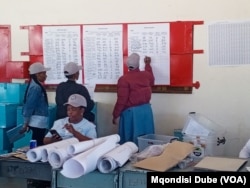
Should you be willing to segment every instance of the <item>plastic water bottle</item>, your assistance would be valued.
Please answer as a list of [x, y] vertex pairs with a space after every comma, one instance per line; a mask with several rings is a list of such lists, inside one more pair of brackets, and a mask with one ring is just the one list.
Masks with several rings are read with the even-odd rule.
[[183, 169], [189, 166], [191, 166], [189, 165], [193, 162], [193, 158], [192, 157], [188, 157], [186, 158], [179, 163], [178, 162], [178, 167], [181, 169]]

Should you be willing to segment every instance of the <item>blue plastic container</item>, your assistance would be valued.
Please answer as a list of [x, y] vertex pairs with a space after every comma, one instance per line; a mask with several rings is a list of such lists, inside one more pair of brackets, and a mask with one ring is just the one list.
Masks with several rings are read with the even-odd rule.
[[12, 128], [0, 128], [0, 151], [2, 150], [7, 151], [8, 151], [8, 152], [12, 150], [12, 145], [9, 140], [7, 136], [7, 131], [11, 129]]
[[0, 83], [0, 102], [3, 103], [14, 103], [23, 104], [23, 100], [25, 92], [27, 85], [28, 84], [22, 83]]
[[16, 112], [17, 116], [15, 117], [17, 118], [16, 121], [17, 125], [23, 124], [24, 120], [22, 113], [22, 110], [23, 106], [18, 106]]
[[16, 111], [18, 104], [10, 103], [0, 103], [0, 128], [4, 128], [17, 126], [16, 125]]

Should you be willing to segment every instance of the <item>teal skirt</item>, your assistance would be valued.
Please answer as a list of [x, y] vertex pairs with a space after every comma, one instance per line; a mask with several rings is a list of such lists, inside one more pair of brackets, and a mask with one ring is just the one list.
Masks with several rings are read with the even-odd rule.
[[139, 106], [131, 107], [123, 111], [120, 117], [119, 124], [119, 126], [120, 144], [122, 144], [128, 141], [134, 142], [138, 146], [138, 142], [137, 137], [148, 134], [154, 134], [154, 123], [153, 114], [151, 106], [151, 104], [145, 104]]

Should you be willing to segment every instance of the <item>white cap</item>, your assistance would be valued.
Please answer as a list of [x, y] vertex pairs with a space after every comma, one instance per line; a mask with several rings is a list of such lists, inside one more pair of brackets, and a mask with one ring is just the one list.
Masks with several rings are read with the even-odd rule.
[[80, 70], [82, 70], [82, 66], [81, 65], [77, 65], [77, 64], [73, 62], [71, 62], [67, 63], [64, 67], [64, 74], [67, 76], [72, 75], [76, 73]]
[[139, 54], [135, 53], [133, 53], [128, 57], [127, 62], [127, 66], [131, 69], [135, 69], [139, 67], [139, 64], [140, 58]]
[[67, 103], [63, 104], [65, 105], [69, 105], [67, 104], [74, 106], [74, 107], [78, 107], [82, 106], [83, 107], [87, 107], [87, 103], [85, 97], [81, 96], [83, 95], [76, 94], [72, 94], [68, 99]]
[[39, 62], [34, 62], [36, 63], [32, 63], [29, 68], [29, 72], [30, 74], [34, 74], [42, 72], [45, 72], [51, 69], [52, 68], [46, 68], [43, 64]]

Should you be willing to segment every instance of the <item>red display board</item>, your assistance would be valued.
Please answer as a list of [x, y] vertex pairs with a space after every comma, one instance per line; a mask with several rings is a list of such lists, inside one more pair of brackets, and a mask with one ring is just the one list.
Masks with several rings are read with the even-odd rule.
[[[193, 34], [194, 26], [203, 24], [203, 21], [177, 21], [175, 22], [165, 22], [170, 24], [170, 85], [157, 85], [153, 87], [153, 92], [164, 93], [192, 93], [192, 89], [194, 88], [198, 89], [201, 84], [197, 81], [193, 81], [193, 54], [203, 53], [203, 50], [193, 50], [193, 41], [194, 37]], [[49, 25], [34, 25], [30, 26], [21, 26], [21, 29], [28, 29], [29, 45], [29, 52], [23, 52], [20, 54], [29, 56], [30, 60], [30, 63], [37, 61], [43, 62], [43, 40], [42, 31], [43, 27]], [[116, 92], [116, 85], [108, 84], [101, 84], [96, 85], [95, 92]], [[124, 40], [123, 38], [124, 44], [128, 43], [127, 42], [127, 24], [123, 23]], [[123, 51], [123, 56], [127, 56], [127, 48], [125, 45]], [[83, 23], [79, 25], [84, 27]]]
[[6, 62], [10, 61], [11, 59], [11, 35], [10, 26], [8, 25], [0, 25], [0, 76], [0, 82], [10, 82], [10, 80], [11, 79], [7, 78], [6, 71]]

